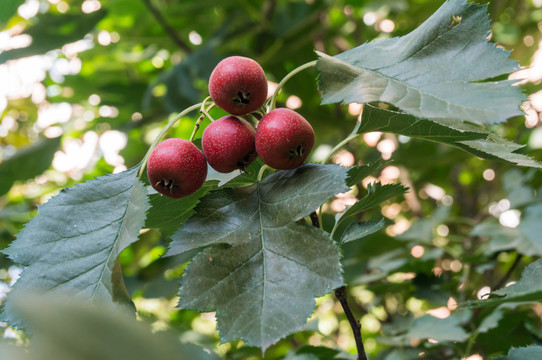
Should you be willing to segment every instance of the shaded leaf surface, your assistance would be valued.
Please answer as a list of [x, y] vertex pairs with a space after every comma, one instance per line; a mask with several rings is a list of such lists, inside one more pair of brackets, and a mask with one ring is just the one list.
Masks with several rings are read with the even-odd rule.
[[250, 345], [259, 346], [264, 350], [279, 339], [300, 329], [312, 312], [315, 304], [314, 297], [324, 295], [342, 284], [341, 269], [337, 247], [322, 230], [296, 221], [304, 218], [330, 197], [348, 189], [345, 184], [346, 168], [334, 165], [307, 164], [299, 168], [288, 171], [276, 171], [261, 182], [248, 187], [218, 190], [204, 197], [196, 209], [197, 213], [174, 236], [167, 255], [174, 255], [210, 245], [220, 245], [206, 248], [193, 259], [182, 279], [179, 306], [200, 311], [217, 311], [218, 326], [222, 342], [240, 338]]
[[50, 139], [43, 139], [32, 145], [22, 149], [11, 157], [4, 160], [0, 163], [0, 196], [8, 192], [15, 181], [29, 179], [39, 175], [49, 168], [55, 153], [58, 149], [60, 145], [60, 137]]
[[170, 236], [182, 226], [195, 212], [194, 207], [199, 203], [199, 199], [210, 191], [212, 187], [208, 182], [199, 190], [193, 194], [183, 198], [177, 199], [170, 198], [159, 194], [154, 194], [150, 195], [150, 208], [146, 218], [145, 227], [161, 229], [160, 230], [164, 236]]
[[14, 261], [27, 267], [9, 295], [2, 318], [12, 325], [24, 327], [19, 318], [13, 313], [11, 298], [21, 292], [44, 292], [73, 294], [89, 302], [119, 300], [126, 300], [125, 287], [119, 274], [120, 268], [115, 270], [115, 262], [121, 251], [137, 239], [145, 218], [145, 211], [149, 208], [146, 192], [142, 182], [136, 176], [136, 168], [118, 174], [101, 177], [64, 190], [37, 209], [39, 214], [33, 218], [19, 234], [16, 239], [4, 252]]
[[[318, 52], [320, 58], [317, 65], [320, 72], [319, 83], [324, 104], [341, 102], [348, 103], [365, 103], [375, 101], [389, 102], [406, 112], [422, 118], [455, 119], [485, 124], [501, 122], [512, 116], [521, 114], [519, 106], [525, 98], [520, 89], [511, 86], [511, 81], [489, 82], [475, 82], [519, 70], [519, 65], [508, 57], [509, 53], [486, 41], [490, 28], [486, 7], [462, 0], [449, 0], [424, 23], [406, 36], [370, 42], [332, 57]], [[460, 23], [450, 23], [451, 16], [461, 17]]]
[[434, 121], [426, 119], [421, 119], [405, 113], [379, 108], [370, 104], [366, 104], [363, 111], [361, 125], [358, 130], [359, 134], [374, 131], [388, 132], [452, 145], [479, 157], [487, 159], [497, 159], [523, 166], [541, 168], [542, 164], [527, 156], [515, 152], [523, 146], [505, 140], [479, 127], [452, 120], [442, 120]]

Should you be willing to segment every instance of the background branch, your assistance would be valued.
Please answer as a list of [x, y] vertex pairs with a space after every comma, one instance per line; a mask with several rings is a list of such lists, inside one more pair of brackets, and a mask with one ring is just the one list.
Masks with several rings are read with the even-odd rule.
[[174, 28], [169, 24], [165, 18], [160, 12], [157, 7], [154, 6], [151, 2], [151, 0], [143, 0], [144, 3], [155, 18], [160, 24], [171, 39], [183, 50], [187, 53], [190, 53], [192, 50], [179, 36]]

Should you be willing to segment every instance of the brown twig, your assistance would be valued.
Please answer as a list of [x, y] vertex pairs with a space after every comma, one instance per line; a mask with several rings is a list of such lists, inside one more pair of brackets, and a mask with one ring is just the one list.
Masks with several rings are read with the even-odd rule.
[[183, 50], [187, 53], [190, 53], [192, 50], [179, 36], [174, 28], [169, 24], [165, 18], [158, 9], [158, 8], [153, 5], [150, 0], [143, 0], [144, 3], [155, 18], [160, 24], [175, 43]]
[[[352, 312], [347, 300], [346, 292], [346, 288], [347, 287], [343, 286], [334, 290], [334, 294], [339, 301], [348, 320], [352, 329], [358, 353], [357, 360], [367, 360], [367, 356], [365, 352], [364, 346], [361, 333], [361, 326], [360, 322], [356, 319]], [[320, 228], [319, 219], [317, 214], [315, 211], [310, 214], [310, 218], [313, 226]]]
[[519, 264], [523, 257], [523, 255], [519, 253], [513, 263], [509, 269], [504, 275], [492, 288], [493, 290], [497, 290], [503, 287], [509, 279], [513, 272]]
[[352, 329], [358, 353], [357, 360], [367, 360], [361, 333], [361, 325], [359, 321], [355, 318], [351, 310], [347, 300], [346, 292], [346, 288], [347, 287], [343, 286], [334, 290], [334, 292], [336, 297], [340, 302], [346, 316]]

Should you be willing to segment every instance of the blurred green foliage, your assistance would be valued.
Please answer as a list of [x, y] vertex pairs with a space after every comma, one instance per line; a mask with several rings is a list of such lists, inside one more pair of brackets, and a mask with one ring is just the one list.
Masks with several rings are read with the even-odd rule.
[[[3, 1], [0, 11], [0, 175], [1, 185], [14, 183], [0, 198], [0, 248], [6, 247], [36, 211], [36, 207], [61, 189], [91, 178], [137, 165], [162, 126], [177, 112], [206, 98], [208, 75], [219, 60], [228, 55], [244, 55], [259, 61], [271, 82], [278, 82], [295, 67], [316, 59], [315, 50], [334, 55], [368, 41], [407, 34], [430, 16], [444, 1], [424, 0], [226, 0], [218, 1], [131, 0], [28, 0], [14, 13], [21, 1]], [[435, 340], [411, 327], [428, 319], [421, 316], [433, 308], [445, 313], [460, 304], [509, 281], [518, 280], [523, 268], [539, 255], [497, 242], [509, 233], [496, 220], [509, 209], [523, 210], [528, 204], [514, 203], [520, 194], [537, 203], [542, 180], [539, 172], [492, 160], [482, 160], [450, 146], [383, 133], [379, 139], [394, 143], [393, 167], [379, 176], [398, 179], [412, 190], [402, 199], [391, 201], [376, 212], [365, 212], [360, 221], [378, 221], [380, 213], [386, 217], [386, 230], [345, 245], [343, 263], [355, 314], [360, 316], [366, 348], [372, 359], [415, 359], [423, 352], [428, 359], [453, 359], [478, 354], [488, 359], [508, 354], [509, 349], [542, 342], [541, 305], [517, 303], [453, 313]], [[183, 273], [186, 259], [161, 258], [170, 239], [156, 230], [148, 230], [119, 256], [127, 287], [139, 311], [138, 316], [155, 330], [174, 330], [182, 340], [208, 347], [226, 359], [261, 359], [260, 351], [235, 342], [219, 345], [212, 315], [174, 309], [179, 276]], [[523, 67], [533, 66], [542, 49], [542, 3], [538, 0], [496, 0], [489, 3], [493, 40], [508, 50]], [[290, 336], [268, 349], [265, 359], [314, 359], [325, 355], [306, 352], [300, 347], [308, 344], [355, 353], [351, 331], [333, 297], [319, 298], [315, 318], [305, 331]], [[319, 147], [334, 146], [349, 134], [360, 112], [343, 105], [321, 105], [313, 70], [307, 70], [288, 83], [277, 100], [282, 107], [293, 94], [302, 100], [300, 111], [313, 125]], [[520, 85], [531, 98], [525, 109], [531, 118], [517, 117], [489, 129], [518, 144], [528, 144], [524, 152], [542, 161], [540, 122], [531, 120], [540, 116], [540, 77]], [[368, 139], [348, 142], [343, 153], [362, 165], [381, 158], [382, 154]], [[20, 270], [0, 254], [0, 301]], [[36, 154], [41, 136], [55, 138], [62, 135], [52, 165], [47, 153]], [[195, 118], [184, 118], [168, 135], [189, 138]], [[5, 338], [23, 342], [23, 336], [0, 323]], [[496, 234], [474, 232], [474, 226], [491, 221]], [[332, 211], [323, 214], [323, 226], [331, 224]], [[15, 159], [21, 163], [19, 173], [13, 174]]]

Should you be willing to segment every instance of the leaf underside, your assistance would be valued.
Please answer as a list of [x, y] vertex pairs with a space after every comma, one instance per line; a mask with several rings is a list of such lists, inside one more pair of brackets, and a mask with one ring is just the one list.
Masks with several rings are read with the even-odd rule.
[[37, 209], [39, 214], [33, 218], [19, 234], [14, 242], [4, 251], [13, 261], [27, 267], [13, 288], [6, 301], [2, 318], [13, 326], [24, 328], [24, 324], [12, 310], [11, 298], [18, 293], [32, 292], [59, 293], [70, 294], [88, 302], [105, 301], [129, 301], [119, 268], [116, 264], [117, 258], [121, 251], [137, 239], [145, 218], [145, 212], [149, 207], [146, 192], [143, 184], [136, 176], [137, 168], [116, 174], [101, 177], [64, 190]]
[[542, 168], [542, 164], [526, 155], [515, 152], [524, 146], [507, 141], [477, 126], [452, 120], [442, 120], [434, 121], [427, 119], [422, 119], [406, 113], [379, 108], [371, 104], [365, 104], [362, 114], [361, 125], [358, 129], [358, 134], [374, 131], [388, 132], [448, 144], [459, 148], [476, 156], [486, 159], [496, 159], [518, 165], [527, 167]]
[[[388, 102], [406, 112], [421, 118], [438, 119], [454, 119], [482, 124], [500, 123], [510, 117], [522, 114], [518, 106], [526, 99], [519, 88], [512, 86], [512, 81], [481, 81], [519, 70], [517, 62], [509, 58], [509, 53], [486, 41], [490, 28], [486, 5], [482, 6], [462, 0], [448, 0], [424, 23], [406, 36], [370, 42], [332, 57], [318, 51], [319, 87], [322, 92], [323, 104], [343, 102], [347, 103]], [[460, 23], [450, 21], [451, 17], [460, 18]]]
[[192, 261], [182, 278], [179, 307], [202, 311], [217, 311], [217, 320], [222, 342], [241, 339], [249, 345], [258, 346], [264, 350], [281, 338], [300, 329], [315, 307], [314, 297], [322, 296], [343, 283], [338, 248], [324, 231], [304, 223], [303, 219], [334, 194], [349, 190], [345, 183], [347, 169], [334, 165], [307, 164], [299, 168], [287, 171], [276, 171], [261, 182], [248, 187], [218, 190], [204, 197], [196, 209], [197, 213], [174, 236], [167, 255], [174, 255], [205, 247]]

